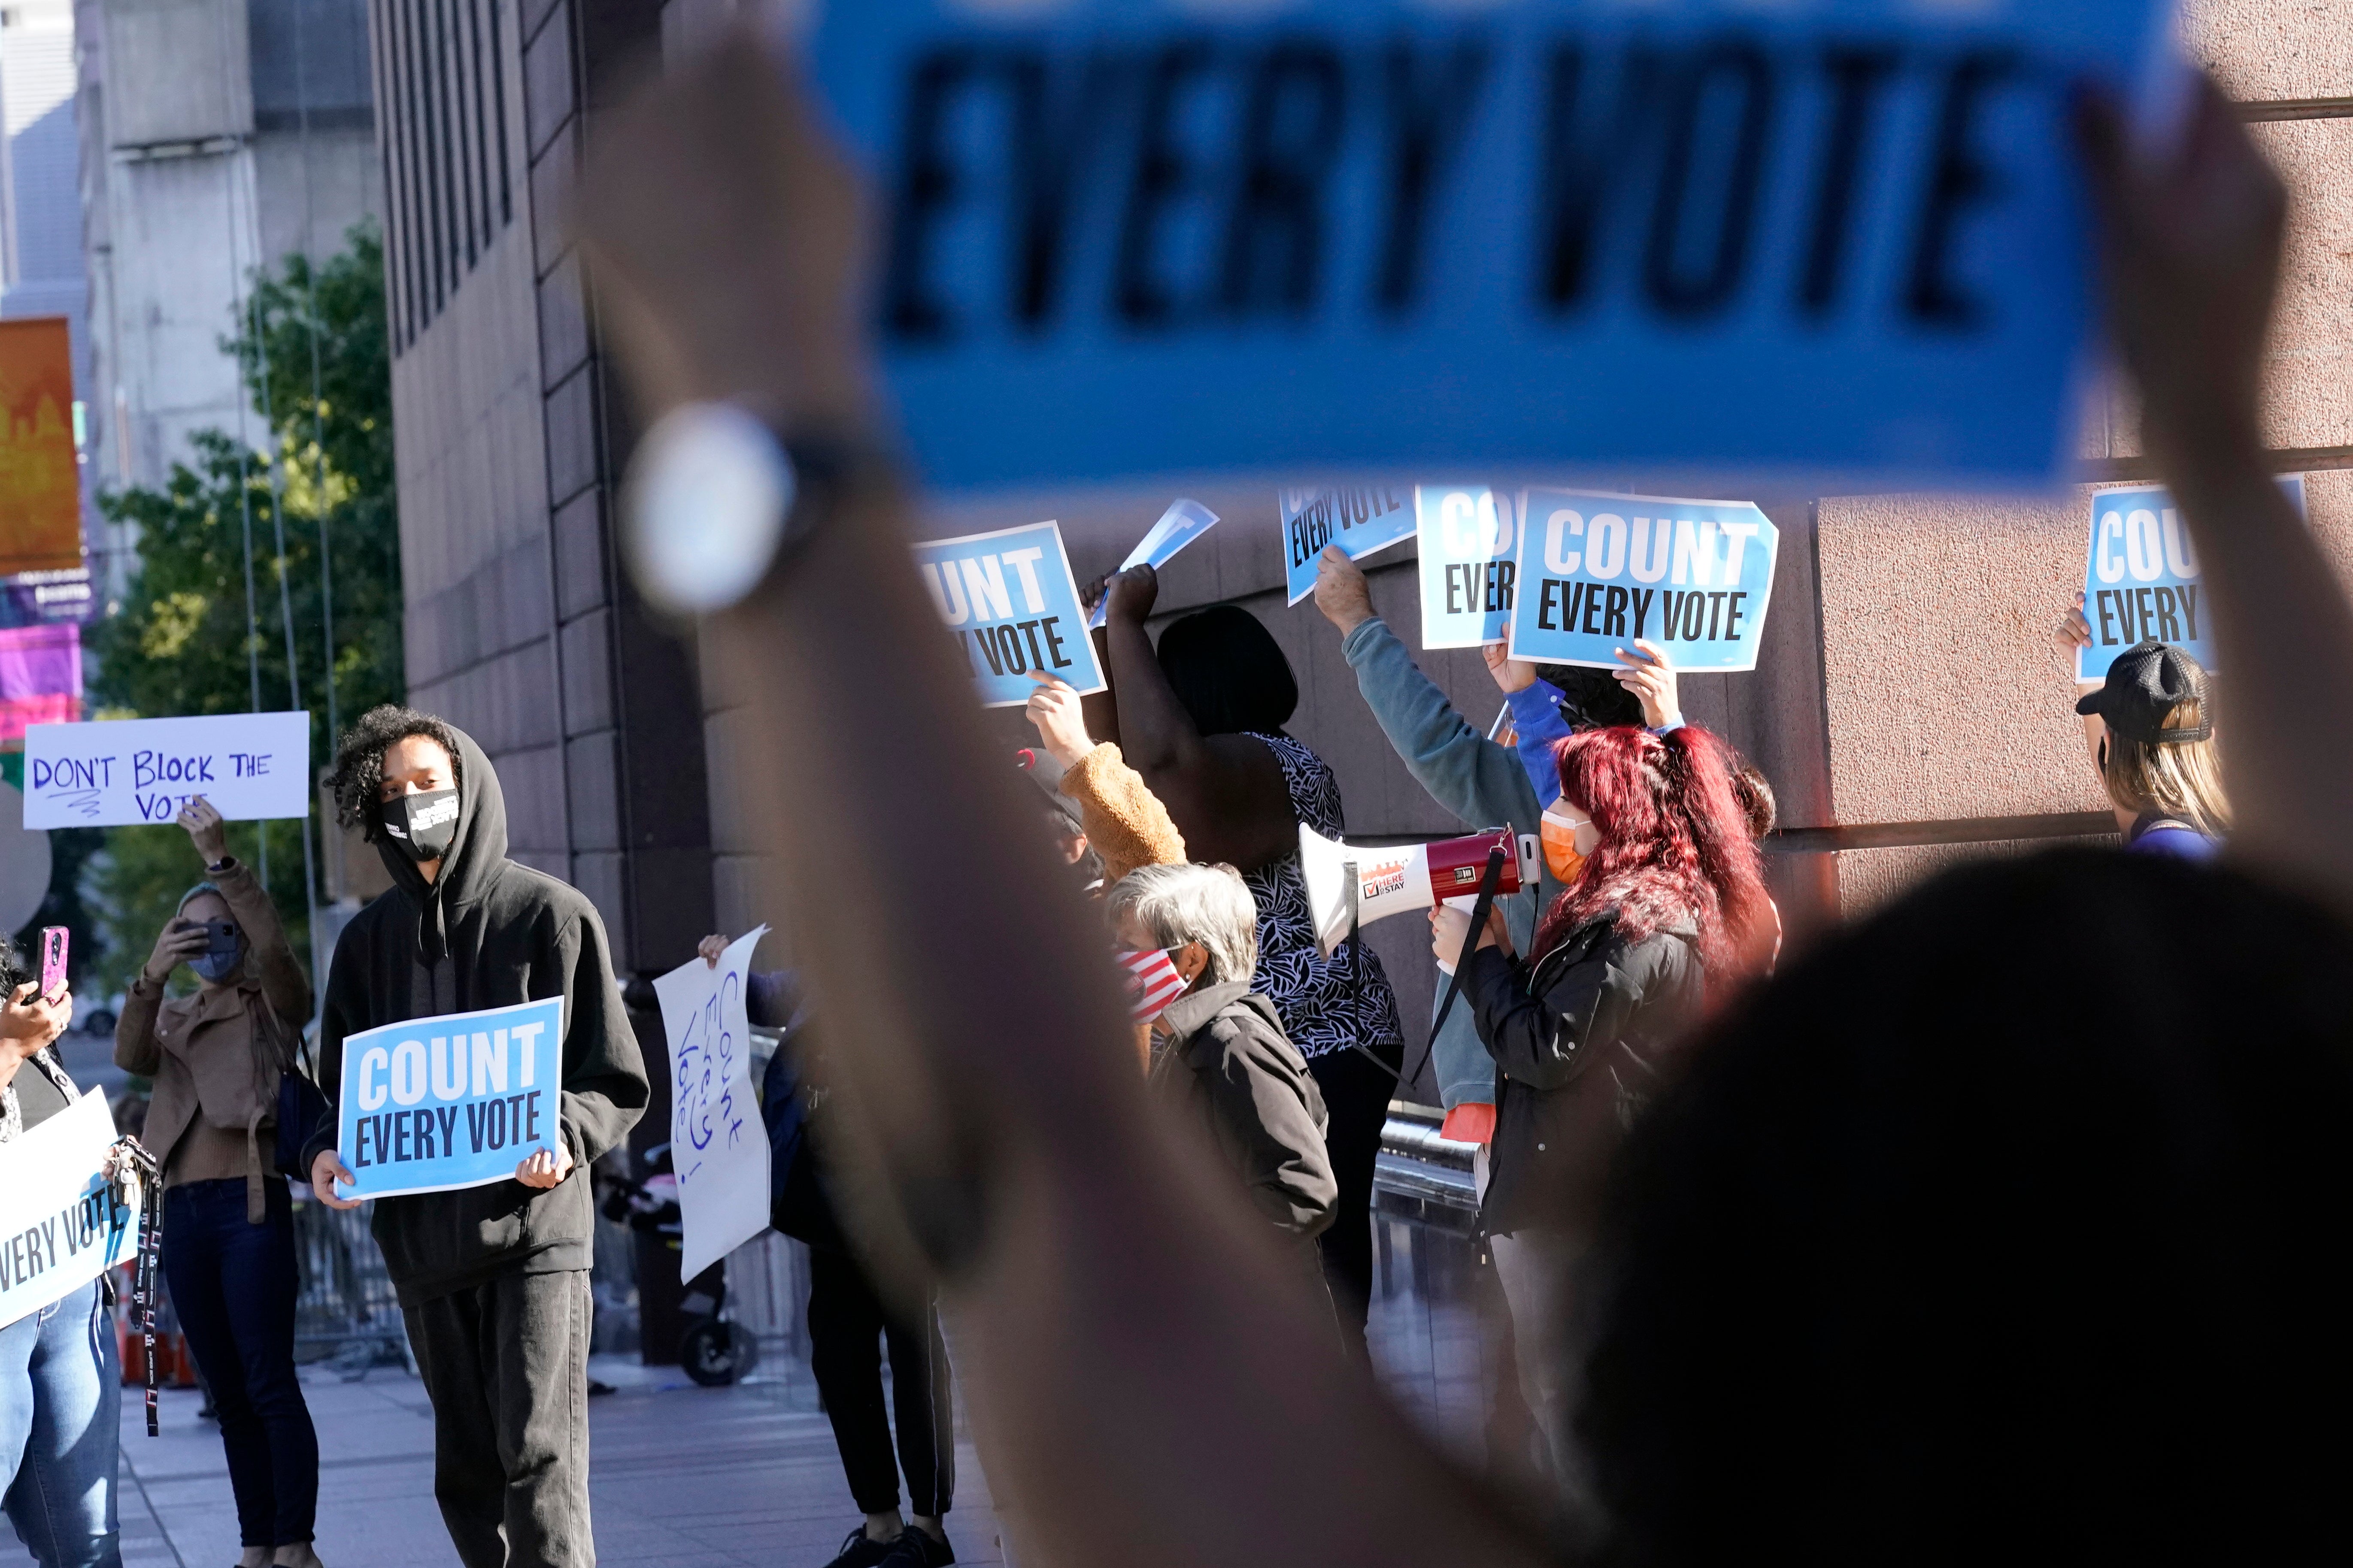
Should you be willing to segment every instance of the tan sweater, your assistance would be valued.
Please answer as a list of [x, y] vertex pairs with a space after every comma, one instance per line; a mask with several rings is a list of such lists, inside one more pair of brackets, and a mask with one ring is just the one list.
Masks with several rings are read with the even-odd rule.
[[1161, 802], [1150, 791], [1139, 773], [1125, 764], [1117, 744], [1103, 742], [1064, 772], [1058, 787], [1078, 805], [1090, 844], [1103, 863], [1106, 889], [1135, 869], [1149, 865], [1185, 863], [1187, 858], [1184, 840]]
[[[1106, 891], [1131, 872], [1147, 865], [1181, 864], [1187, 859], [1184, 840], [1163, 805], [1145, 784], [1140, 773], [1125, 764], [1117, 744], [1103, 742], [1064, 772], [1058, 787], [1078, 805], [1088, 841], [1103, 864], [1103, 887]], [[1148, 1074], [1152, 1054], [1152, 1026], [1137, 1025], [1135, 1033], [1139, 1063]]]

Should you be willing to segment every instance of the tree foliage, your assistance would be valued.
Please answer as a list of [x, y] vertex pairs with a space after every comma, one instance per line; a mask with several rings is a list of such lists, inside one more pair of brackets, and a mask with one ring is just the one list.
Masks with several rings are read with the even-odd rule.
[[[325, 672], [332, 658], [334, 707], [342, 721], [403, 694], [400, 569], [381, 238], [371, 225], [351, 230], [346, 249], [316, 267], [300, 253], [253, 280], [247, 317], [221, 346], [241, 361], [269, 447], [253, 451], [217, 429], [195, 433], [190, 461], [175, 464], [164, 485], [109, 491], [98, 502], [109, 519], [136, 527], [140, 567], [118, 609], [90, 629], [91, 704], [108, 717], [216, 714], [304, 707], [311, 712], [313, 765], [332, 757]], [[185, 835], [172, 826], [112, 827], [87, 875], [101, 929], [94, 973], [110, 990], [128, 983], [200, 866]], [[307, 954], [302, 846], [294, 823], [232, 824], [232, 849], [253, 865], [267, 837], [271, 891], [299, 952]]]

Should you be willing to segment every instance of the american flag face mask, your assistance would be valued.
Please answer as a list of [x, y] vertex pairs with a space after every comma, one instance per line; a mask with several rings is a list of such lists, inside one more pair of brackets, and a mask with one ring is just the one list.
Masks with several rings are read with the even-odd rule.
[[1188, 984], [1175, 967], [1167, 950], [1124, 951], [1116, 955], [1126, 982], [1132, 1020], [1138, 1025], [1148, 1025], [1187, 990]]

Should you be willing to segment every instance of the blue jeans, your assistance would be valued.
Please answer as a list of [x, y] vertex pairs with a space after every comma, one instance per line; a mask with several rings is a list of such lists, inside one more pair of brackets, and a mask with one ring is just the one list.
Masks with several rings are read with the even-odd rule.
[[244, 1545], [272, 1547], [312, 1541], [319, 1476], [318, 1441], [292, 1358], [298, 1277], [290, 1197], [284, 1179], [268, 1178], [266, 1216], [259, 1226], [248, 1222], [247, 1184], [243, 1178], [180, 1184], [166, 1190], [162, 1263], [174, 1307], [215, 1402]]
[[6, 1468], [5, 1510], [19, 1537], [44, 1568], [121, 1568], [116, 1497], [121, 1382], [111, 1317], [102, 1303], [100, 1282], [93, 1281], [58, 1302], [0, 1330], [0, 1464]]

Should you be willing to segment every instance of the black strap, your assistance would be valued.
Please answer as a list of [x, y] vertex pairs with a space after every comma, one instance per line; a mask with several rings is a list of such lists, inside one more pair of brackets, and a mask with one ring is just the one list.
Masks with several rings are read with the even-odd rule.
[[1501, 845], [1491, 848], [1471, 918], [1471, 922], [1445, 996], [1430, 1029], [1432, 1042], [1447, 1020], [1461, 991], [1463, 972], [1474, 953], [1499, 892], [1505, 853]]
[[144, 1402], [147, 1431], [150, 1437], [160, 1436], [156, 1320], [160, 1285], [159, 1273], [162, 1201], [159, 1163], [136, 1138], [125, 1137], [118, 1142], [119, 1159], [132, 1163], [143, 1189], [133, 1293], [133, 1320], [142, 1338], [144, 1366]]

